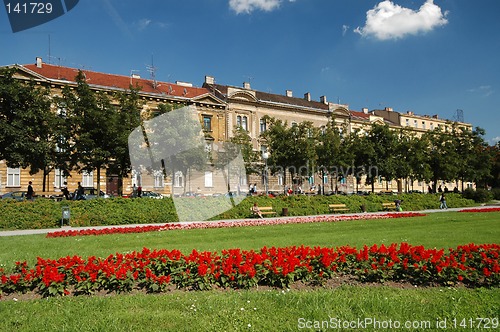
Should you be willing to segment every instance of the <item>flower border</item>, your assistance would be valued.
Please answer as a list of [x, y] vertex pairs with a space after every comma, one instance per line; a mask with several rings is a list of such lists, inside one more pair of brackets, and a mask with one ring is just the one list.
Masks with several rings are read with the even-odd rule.
[[459, 212], [466, 212], [475, 213], [492, 212], [500, 212], [500, 207], [483, 207], [485, 208], [480, 208], [466, 209], [458, 211]]
[[97, 229], [90, 229], [68, 230], [56, 231], [47, 233], [46, 238], [81, 236], [136, 233], [176, 230], [199, 229], [219, 228], [240, 227], [272, 225], [289, 224], [348, 221], [357, 220], [389, 219], [392, 218], [402, 218], [426, 216], [426, 214], [411, 212], [405, 212], [403, 213], [367, 214], [347, 215], [322, 216], [304, 217], [285, 218], [275, 219], [261, 219], [234, 221], [200, 222], [182, 223], [171, 223], [159, 225], [133, 226], [108, 227]]
[[435, 285], [448, 286], [461, 283], [469, 287], [500, 287], [500, 244], [469, 244], [448, 249], [427, 248], [404, 243], [387, 245], [366, 245], [359, 249], [351, 246], [323, 247], [296, 246], [280, 248], [264, 247], [257, 251], [236, 249], [224, 250], [220, 253], [207, 251], [201, 252], [194, 250], [189, 254], [184, 254], [178, 250], [151, 250], [147, 248], [129, 253], [111, 255], [106, 258], [72, 256], [62, 257], [56, 260], [39, 258], [34, 266], [30, 267], [26, 261], [16, 263], [15, 271], [8, 275], [0, 268], [0, 295], [33, 292], [46, 297], [64, 295], [89, 295], [97, 292], [120, 293], [138, 290], [154, 293], [169, 291], [173, 288], [195, 290], [207, 290], [216, 287], [234, 289], [249, 289], [260, 285], [285, 288], [298, 281], [320, 286], [331, 279], [341, 276], [350, 276], [362, 282], [404, 281], [417, 285]]

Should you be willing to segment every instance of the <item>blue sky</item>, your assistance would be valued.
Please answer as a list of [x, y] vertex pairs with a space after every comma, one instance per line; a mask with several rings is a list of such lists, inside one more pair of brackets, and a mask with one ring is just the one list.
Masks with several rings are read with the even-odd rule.
[[218, 84], [239, 85], [248, 80], [254, 89], [279, 94], [291, 89], [296, 97], [309, 91], [314, 100], [325, 94], [329, 101], [348, 104], [354, 110], [390, 107], [399, 112], [411, 111], [421, 115], [438, 115], [442, 118], [453, 119], [457, 109], [463, 110], [465, 121], [485, 129], [488, 142], [492, 144], [500, 139], [500, 19], [500, 1], [494, 0], [285, 0], [81, 0], [76, 7], [61, 17], [37, 27], [15, 33], [11, 30], [5, 8], [0, 11], [0, 65], [33, 63], [38, 55], [48, 63], [124, 75], [135, 73], [145, 77], [150, 75], [146, 67], [154, 61], [157, 79], [161, 81], [185, 81], [201, 87], [205, 75], [214, 76]]

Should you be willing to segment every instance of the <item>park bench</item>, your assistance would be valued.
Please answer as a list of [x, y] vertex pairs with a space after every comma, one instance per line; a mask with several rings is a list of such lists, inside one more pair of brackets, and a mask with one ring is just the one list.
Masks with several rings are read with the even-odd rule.
[[384, 202], [386, 203], [382, 203], [382, 209], [385, 210], [396, 210], [396, 203], [394, 202]]
[[[265, 207], [259, 207], [259, 209], [262, 215], [274, 215], [278, 214], [274, 211], [272, 206], [269, 206]], [[252, 211], [251, 212], [253, 217], [258, 215]]]
[[329, 204], [329, 211], [334, 213], [336, 212], [349, 211], [349, 208], [344, 204]]

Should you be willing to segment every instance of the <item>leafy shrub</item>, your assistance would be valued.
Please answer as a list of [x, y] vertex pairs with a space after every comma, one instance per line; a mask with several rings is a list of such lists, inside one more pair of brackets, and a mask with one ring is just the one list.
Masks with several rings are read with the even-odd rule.
[[471, 189], [466, 189], [463, 193], [463, 197], [467, 199], [471, 199], [478, 203], [485, 203], [491, 201], [493, 198], [493, 193], [489, 191], [482, 189], [473, 190]]
[[494, 188], [493, 190], [492, 188], [493, 199], [498, 200], [500, 200], [500, 188]]

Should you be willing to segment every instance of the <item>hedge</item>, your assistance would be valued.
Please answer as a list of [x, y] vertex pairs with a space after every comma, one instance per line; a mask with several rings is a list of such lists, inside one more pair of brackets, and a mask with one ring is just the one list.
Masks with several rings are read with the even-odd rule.
[[[32, 202], [17, 202], [13, 200], [0, 200], [0, 230], [56, 228], [61, 225], [62, 207], [69, 207], [71, 215], [70, 222], [72, 227], [85, 226], [167, 223], [179, 221], [172, 199], [168, 198], [160, 200], [146, 198], [138, 199], [110, 198], [112, 199], [99, 199], [84, 201], [66, 201], [56, 202], [44, 199], [38, 199]], [[414, 211], [428, 209], [434, 209], [439, 207], [439, 194], [402, 194], [402, 195], [334, 196], [307, 196], [303, 195], [281, 196], [274, 198], [262, 196], [246, 198], [232, 209], [222, 213], [211, 219], [235, 219], [248, 218], [250, 214], [250, 209], [256, 201], [259, 206], [271, 206], [280, 216], [285, 208], [290, 216], [299, 216], [325, 214], [330, 214], [328, 204], [345, 203], [352, 213], [361, 212], [363, 206], [368, 213], [382, 210], [381, 202], [392, 202], [397, 199], [403, 200], [402, 206], [405, 211]], [[447, 197], [448, 207], [463, 207], [477, 205], [473, 200], [464, 198], [459, 194], [449, 193]], [[220, 199], [214, 200], [214, 204], [220, 204]], [[207, 198], [192, 198], [193, 202], [197, 199]]]

